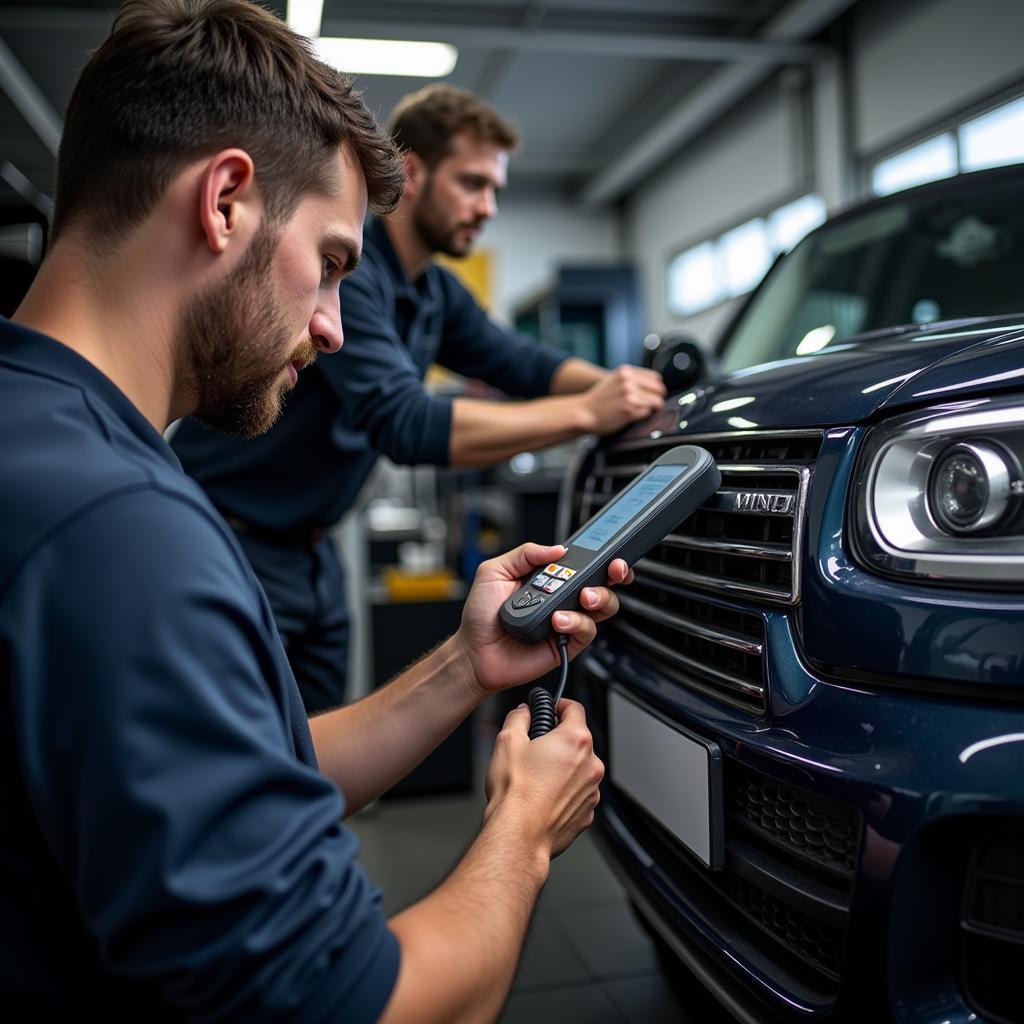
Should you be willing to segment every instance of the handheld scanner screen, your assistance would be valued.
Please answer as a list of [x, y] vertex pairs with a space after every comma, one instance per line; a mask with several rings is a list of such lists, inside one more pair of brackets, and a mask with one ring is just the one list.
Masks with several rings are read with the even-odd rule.
[[654, 466], [640, 476], [621, 493], [571, 541], [572, 545], [597, 552], [618, 532], [632, 520], [688, 468], [688, 464]]

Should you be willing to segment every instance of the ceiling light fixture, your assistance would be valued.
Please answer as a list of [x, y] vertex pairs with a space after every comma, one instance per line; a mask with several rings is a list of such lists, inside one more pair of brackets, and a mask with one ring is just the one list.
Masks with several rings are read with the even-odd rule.
[[323, 0], [288, 0], [286, 14], [286, 24], [295, 32], [313, 39], [317, 38], [320, 34], [322, 21]]
[[341, 71], [352, 74], [428, 77], [441, 77], [451, 73], [457, 61], [459, 51], [453, 46], [445, 43], [396, 40], [321, 37], [313, 42], [320, 60]]

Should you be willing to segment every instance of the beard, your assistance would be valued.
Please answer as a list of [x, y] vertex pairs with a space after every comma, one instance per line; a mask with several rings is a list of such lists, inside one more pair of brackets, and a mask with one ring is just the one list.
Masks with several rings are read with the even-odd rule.
[[290, 362], [305, 366], [316, 360], [317, 348], [309, 337], [286, 356], [292, 333], [274, 299], [271, 266], [278, 238], [264, 220], [238, 266], [225, 277], [188, 302], [181, 317], [177, 350], [187, 354], [186, 376], [195, 391], [195, 416], [210, 427], [237, 437], [252, 437], [267, 431], [281, 415], [287, 386], [278, 380]]
[[460, 258], [468, 255], [473, 245], [473, 240], [463, 241], [458, 238], [459, 232], [467, 227], [479, 230], [483, 223], [482, 219], [464, 222], [450, 223], [432, 193], [432, 175], [428, 179], [419, 202], [413, 210], [413, 223], [422, 242], [433, 252], [439, 252], [451, 257]]

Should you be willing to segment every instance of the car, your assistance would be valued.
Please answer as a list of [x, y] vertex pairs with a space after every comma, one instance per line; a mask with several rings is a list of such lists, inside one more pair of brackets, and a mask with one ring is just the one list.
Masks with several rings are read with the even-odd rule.
[[723, 486], [698, 511], [636, 565], [636, 582], [621, 592], [621, 610], [574, 668], [573, 682], [608, 770], [595, 825], [601, 846], [673, 973], [697, 978], [739, 1021], [1021, 1022], [1024, 1016], [1024, 345], [1024, 169], [1014, 168], [962, 176], [866, 203], [823, 224], [778, 261], [729, 326], [700, 380], [670, 398], [663, 412], [615, 437], [581, 450], [566, 480], [563, 535], [594, 514], [654, 458], [675, 444], [700, 444], [717, 460]]

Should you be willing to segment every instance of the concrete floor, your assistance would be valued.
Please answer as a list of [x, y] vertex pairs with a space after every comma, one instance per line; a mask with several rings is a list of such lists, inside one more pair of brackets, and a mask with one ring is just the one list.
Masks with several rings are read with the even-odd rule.
[[[653, 944], [634, 917], [626, 896], [589, 835], [584, 834], [554, 864], [532, 925], [509, 1000], [500, 1020], [504, 1024], [717, 1024], [725, 1024], [732, 1019], [698, 988], [681, 997], [662, 975]], [[429, 892], [447, 874], [477, 830], [484, 802], [482, 790], [470, 794], [383, 801], [349, 821], [362, 843], [360, 859], [374, 881], [384, 889], [384, 910], [389, 916]], [[478, 782], [482, 783], [491, 741], [484, 731], [478, 740]]]

